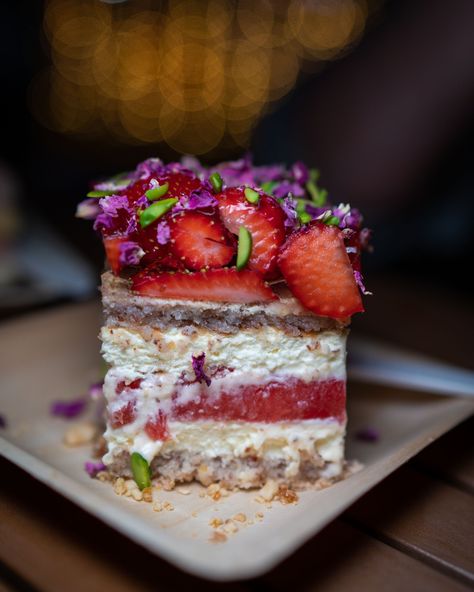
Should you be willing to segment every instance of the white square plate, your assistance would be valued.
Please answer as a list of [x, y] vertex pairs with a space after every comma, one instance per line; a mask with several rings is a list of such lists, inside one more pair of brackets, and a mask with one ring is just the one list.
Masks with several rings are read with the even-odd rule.
[[[347, 441], [347, 458], [361, 461], [365, 465], [361, 471], [325, 490], [301, 492], [298, 504], [284, 505], [273, 502], [271, 509], [255, 501], [255, 491], [235, 493], [216, 502], [199, 495], [204, 489], [194, 484], [188, 496], [173, 492], [160, 492], [160, 496], [174, 505], [174, 511], [153, 512], [150, 504], [137, 502], [115, 494], [110, 484], [90, 479], [83, 469], [84, 461], [90, 460], [90, 447], [66, 448], [61, 441], [70, 422], [49, 416], [50, 403], [55, 400], [72, 399], [85, 392], [89, 384], [97, 380], [100, 362], [97, 336], [100, 323], [100, 311], [97, 303], [70, 306], [4, 324], [0, 329], [0, 377], [2, 393], [0, 411], [7, 419], [8, 427], [1, 431], [0, 450], [4, 456], [52, 488], [138, 543], [186, 571], [211, 579], [224, 581], [260, 575], [275, 565], [321, 529], [363, 494], [424, 447], [474, 411], [474, 400], [428, 395], [373, 386], [349, 385], [349, 431]], [[229, 518], [240, 512], [253, 519], [257, 512], [264, 512], [263, 520], [242, 526], [222, 544], [210, 541], [213, 530], [208, 523], [213, 518]], [[359, 442], [352, 435], [367, 425], [380, 431], [380, 440], [375, 443]]]

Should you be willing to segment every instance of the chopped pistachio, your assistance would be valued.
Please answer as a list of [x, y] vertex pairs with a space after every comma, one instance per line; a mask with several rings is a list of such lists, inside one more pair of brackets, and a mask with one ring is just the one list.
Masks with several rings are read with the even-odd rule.
[[312, 218], [307, 212], [303, 211], [299, 213], [298, 212], [298, 217], [301, 223], [304, 224], [309, 223], [312, 219]]
[[150, 468], [149, 464], [143, 456], [136, 452], [131, 454], [131, 468], [134, 479], [137, 485], [140, 490], [151, 486], [151, 475]]
[[237, 257], [236, 266], [238, 270], [242, 270], [247, 264], [251, 254], [252, 248], [252, 237], [250, 232], [242, 225], [239, 230]]
[[164, 185], [159, 185], [154, 187], [151, 189], [146, 191], [145, 194], [147, 198], [151, 201], [154, 201], [164, 196], [167, 192], [169, 188], [169, 184], [167, 183], [162, 184]]
[[249, 187], [246, 187], [244, 191], [245, 199], [246, 197], [247, 201], [253, 204], [257, 204], [259, 200], [259, 193], [253, 189]]
[[209, 182], [210, 182], [215, 193], [217, 193], [221, 192], [223, 184], [223, 182], [222, 178], [218, 172], [213, 172], [209, 177]]
[[93, 190], [87, 193], [87, 197], [92, 198], [99, 198], [111, 195], [113, 194], [113, 190]]
[[139, 218], [140, 224], [143, 229], [162, 216], [166, 213], [179, 201], [175, 198], [169, 198], [167, 199], [155, 202], [145, 209], [140, 213]]
[[278, 184], [276, 181], [268, 181], [264, 183], [263, 183], [261, 187], [264, 192], [271, 195], [274, 189]]

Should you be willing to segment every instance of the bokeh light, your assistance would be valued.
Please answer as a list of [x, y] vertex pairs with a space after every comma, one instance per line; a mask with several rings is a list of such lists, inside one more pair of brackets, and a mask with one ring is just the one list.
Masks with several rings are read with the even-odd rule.
[[177, 151], [205, 154], [223, 145], [247, 146], [256, 123], [279, 100], [292, 90], [308, 63], [320, 63], [338, 57], [361, 37], [369, 11], [364, 0], [260, 0], [168, 0], [155, 6], [145, 0], [136, 0], [118, 4], [89, 0], [48, 0], [45, 7], [44, 28], [51, 58], [48, 70], [39, 72], [30, 87], [30, 102], [34, 115], [47, 127], [61, 133], [85, 136], [113, 135], [119, 141], [132, 144], [165, 142]]

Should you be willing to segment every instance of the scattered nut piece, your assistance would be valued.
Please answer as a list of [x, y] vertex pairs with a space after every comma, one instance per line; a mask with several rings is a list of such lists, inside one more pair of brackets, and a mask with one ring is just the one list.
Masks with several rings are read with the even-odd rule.
[[217, 528], [223, 524], [223, 521], [219, 518], [214, 518], [209, 521], [209, 526], [211, 526], [213, 528]]
[[230, 493], [218, 483], [213, 483], [208, 486], [206, 491], [206, 495], [215, 501], [217, 501], [222, 497], [227, 497]]
[[114, 490], [117, 495], [123, 495], [126, 493], [127, 489], [126, 484], [125, 486], [125, 481], [122, 477], [118, 477], [120, 478], [117, 478], [114, 484]]
[[276, 497], [279, 499], [282, 504], [298, 503], [299, 498], [296, 492], [290, 489], [285, 485], [280, 485], [278, 492]]
[[99, 471], [96, 476], [97, 479], [102, 482], [109, 482], [113, 480], [113, 478], [111, 474], [107, 471]]
[[231, 520], [226, 520], [226, 522], [223, 527], [223, 529], [226, 533], [233, 534], [237, 532], [239, 530], [236, 524]]
[[258, 512], [255, 514], [255, 518], [259, 521], [262, 521], [264, 517], [264, 514], [262, 512]]
[[172, 511], [174, 510], [174, 506], [168, 501], [164, 501], [163, 504], [163, 508], [168, 511]]
[[177, 491], [176, 492], [182, 495], [189, 495], [191, 492], [191, 490], [184, 488], [180, 488], [175, 490]]
[[143, 501], [150, 503], [153, 501], [153, 494], [152, 489], [151, 487], [147, 487], [142, 490]]
[[143, 497], [143, 494], [138, 487], [136, 487], [130, 491], [130, 496], [136, 501], [142, 501]]
[[242, 513], [237, 513], [233, 518], [233, 520], [239, 522], [244, 523], [248, 520], [247, 519], [246, 515]]
[[73, 447], [80, 446], [91, 443], [94, 439], [97, 433], [97, 426], [91, 422], [86, 422], [77, 425], [71, 426], [66, 432], [64, 436], [63, 441], [66, 446]]
[[261, 503], [259, 499], [263, 499], [266, 503], [272, 501], [276, 495], [279, 489], [278, 483], [271, 479], [266, 482], [264, 486], [260, 489], [258, 498], [255, 499]]
[[153, 511], [157, 512], [161, 512], [163, 509], [163, 504], [159, 501], [155, 501], [157, 502], [154, 502], [152, 507]]

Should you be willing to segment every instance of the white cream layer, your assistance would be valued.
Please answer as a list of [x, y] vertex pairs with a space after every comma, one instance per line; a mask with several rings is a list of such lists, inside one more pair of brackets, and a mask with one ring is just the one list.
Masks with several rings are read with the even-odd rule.
[[235, 334], [226, 335], [201, 328], [191, 329], [173, 328], [162, 330], [148, 328], [138, 329], [105, 326], [101, 329], [102, 353], [107, 362], [128, 374], [155, 372], [163, 372], [178, 376], [183, 373], [192, 377], [192, 357], [205, 352], [206, 368], [221, 367], [232, 368], [244, 374], [249, 373], [284, 374], [308, 380], [308, 374], [314, 375], [315, 370], [321, 376], [339, 378], [345, 378], [345, 351], [346, 333], [337, 331], [325, 331], [297, 336], [291, 336], [279, 329], [269, 326], [256, 329], [242, 330]]
[[160, 441], [152, 441], [144, 432], [134, 433], [126, 427], [107, 431], [105, 435], [108, 442], [108, 452], [103, 459], [106, 464], [113, 462], [114, 452], [120, 450], [139, 453], [150, 462], [157, 454], [175, 451], [185, 451], [190, 454], [199, 454], [206, 458], [255, 456], [261, 459], [270, 458], [280, 460], [287, 464], [285, 477], [289, 478], [298, 474], [301, 461], [309, 455], [313, 456], [316, 451], [328, 465], [322, 476], [329, 478], [337, 475], [341, 472], [344, 454], [344, 444], [345, 424], [332, 419], [325, 420], [305, 420], [273, 424], [242, 422], [230, 422], [226, 423], [211, 421], [187, 422], [168, 422], [173, 439], [164, 443]]

